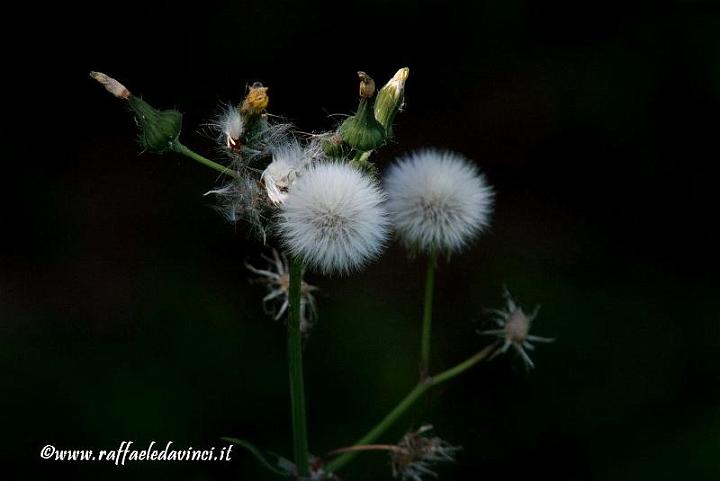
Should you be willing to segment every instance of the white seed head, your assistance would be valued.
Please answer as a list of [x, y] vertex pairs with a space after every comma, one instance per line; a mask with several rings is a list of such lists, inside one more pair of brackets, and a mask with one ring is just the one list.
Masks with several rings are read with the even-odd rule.
[[388, 209], [392, 223], [402, 241], [411, 249], [422, 252], [440, 251], [455, 252], [462, 248], [488, 225], [493, 203], [493, 193], [485, 178], [472, 163], [460, 155], [452, 152], [433, 149], [428, 149], [412, 153], [402, 158], [391, 167], [385, 179], [385, 187], [388, 194]]
[[285, 244], [292, 255], [301, 257], [306, 264], [325, 273], [346, 273], [360, 268], [380, 254], [387, 237], [387, 220], [383, 207], [384, 195], [372, 179], [347, 164], [335, 163], [318, 163], [308, 166], [291, 186], [280, 213], [279, 228]]

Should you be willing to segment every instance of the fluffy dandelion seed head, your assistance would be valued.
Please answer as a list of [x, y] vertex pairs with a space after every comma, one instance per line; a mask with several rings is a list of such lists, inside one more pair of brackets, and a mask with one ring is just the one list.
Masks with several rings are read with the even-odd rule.
[[454, 252], [462, 248], [488, 225], [493, 203], [493, 193], [485, 178], [467, 159], [453, 152], [429, 149], [412, 153], [402, 158], [391, 167], [385, 179], [385, 185], [388, 196], [388, 210], [393, 224], [402, 241], [413, 250], [423, 252], [441, 251]]
[[387, 219], [382, 206], [384, 195], [374, 181], [347, 164], [326, 162], [311, 165], [298, 177], [289, 190], [280, 214], [279, 228], [285, 244], [290, 253], [303, 259], [306, 264], [325, 273], [346, 273], [360, 268], [379, 255], [387, 237]]

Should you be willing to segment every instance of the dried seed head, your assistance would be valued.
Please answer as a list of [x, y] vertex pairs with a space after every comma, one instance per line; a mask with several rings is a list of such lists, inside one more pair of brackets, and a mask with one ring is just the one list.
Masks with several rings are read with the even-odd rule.
[[442, 462], [454, 462], [454, 454], [461, 448], [449, 444], [438, 437], [426, 437], [425, 432], [432, 430], [432, 426], [425, 425], [416, 431], [406, 434], [391, 452], [391, 459], [393, 476], [402, 478], [403, 480], [422, 481], [424, 476], [438, 477], [430, 468], [435, 464]]
[[526, 314], [513, 298], [508, 289], [504, 288], [503, 294], [506, 304], [502, 309], [487, 309], [496, 316], [492, 320], [497, 324], [498, 328], [479, 332], [483, 335], [496, 336], [503, 343], [491, 357], [494, 357], [505, 352], [511, 347], [519, 354], [528, 368], [535, 367], [526, 350], [534, 350], [533, 342], [550, 343], [555, 339], [531, 335], [529, 333], [531, 326], [539, 311], [538, 305], [531, 314]]
[[[268, 292], [262, 299], [263, 310], [275, 320], [279, 320], [287, 312], [289, 305], [289, 264], [286, 256], [272, 248], [270, 257], [263, 255], [269, 266], [265, 269], [258, 269], [246, 263], [247, 270], [259, 276], [254, 281], [265, 285]], [[313, 294], [318, 288], [302, 280], [301, 284], [300, 321], [300, 328], [303, 335], [308, 335], [317, 318], [317, 308]]]

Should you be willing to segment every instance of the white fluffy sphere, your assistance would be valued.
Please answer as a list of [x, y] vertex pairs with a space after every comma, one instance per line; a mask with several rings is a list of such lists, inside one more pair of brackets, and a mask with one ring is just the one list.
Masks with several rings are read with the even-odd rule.
[[461, 155], [448, 151], [429, 149], [415, 152], [399, 159], [390, 169], [385, 180], [385, 187], [388, 197], [388, 209], [392, 223], [401, 240], [412, 250], [428, 253], [435, 251], [446, 252], [456, 252], [462, 248], [488, 225], [493, 203], [493, 193], [485, 178], [473, 164]]
[[308, 265], [325, 273], [346, 273], [360, 268], [379, 255], [388, 236], [386, 213], [383, 208], [384, 195], [374, 181], [348, 164], [334, 163], [317, 163], [304, 170], [290, 187], [279, 216], [279, 229], [286, 247], [292, 256], [298, 256]]

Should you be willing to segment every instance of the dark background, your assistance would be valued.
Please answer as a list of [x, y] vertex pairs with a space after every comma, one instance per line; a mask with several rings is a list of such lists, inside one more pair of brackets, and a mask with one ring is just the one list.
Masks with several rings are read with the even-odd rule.
[[[225, 223], [202, 194], [217, 184], [215, 173], [176, 155], [137, 155], [133, 122], [123, 107], [87, 77], [90, 70], [107, 71], [157, 106], [185, 112], [184, 143], [210, 155], [214, 146], [200, 131], [222, 101], [240, 101], [247, 83], [258, 80], [270, 87], [272, 113], [286, 116], [305, 132], [331, 129], [330, 113], [348, 113], [356, 107], [357, 69], [366, 70], [381, 84], [401, 66], [410, 66], [406, 112], [398, 117], [395, 142], [375, 157], [382, 169], [396, 154], [427, 145], [462, 151], [481, 166], [498, 193], [492, 229], [465, 253], [442, 263], [438, 273], [433, 365], [447, 367], [481, 348], [482, 307], [499, 306], [503, 282], [527, 305], [543, 304], [534, 332], [559, 339], [534, 353], [537, 369], [528, 375], [513, 356], [500, 358], [431, 393], [383, 441], [394, 442], [406, 428], [431, 422], [439, 436], [464, 447], [455, 464], [438, 467], [441, 479], [708, 480], [720, 478], [720, 407], [717, 170], [720, 99], [720, 6], [715, 2], [595, 2], [498, 0], [467, 3], [366, 1], [238, 2], [97, 3], [86, 6], [27, 4], [3, 20], [3, 121], [0, 279], [1, 479], [184, 480], [271, 479], [247, 453], [237, 451], [232, 464], [138, 463], [122, 468], [100, 464], [41, 462], [40, 447], [112, 449], [124, 439], [142, 446], [152, 440], [196, 447], [222, 446], [219, 436], [236, 436], [289, 456], [289, 414], [283, 326], [262, 316], [259, 287], [249, 285], [242, 261], [256, 261], [262, 248], [245, 237], [244, 226]], [[410, 261], [395, 243], [377, 263], [349, 278], [310, 277], [320, 288], [320, 321], [305, 349], [311, 449], [316, 454], [351, 443], [395, 404], [416, 382], [423, 261]], [[362, 456], [340, 474], [351, 480], [390, 479], [385, 455], [373, 453]]]

